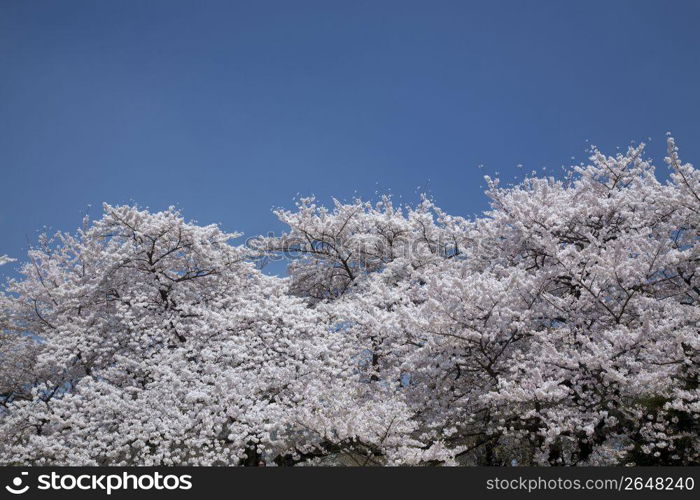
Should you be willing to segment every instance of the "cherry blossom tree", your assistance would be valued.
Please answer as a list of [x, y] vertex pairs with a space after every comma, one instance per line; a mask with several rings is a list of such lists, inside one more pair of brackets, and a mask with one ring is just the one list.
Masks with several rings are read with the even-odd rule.
[[[397, 205], [387, 196], [375, 203], [359, 200], [324, 207], [312, 198], [302, 199], [295, 209], [275, 212], [290, 229], [280, 236], [261, 237], [244, 246], [231, 243], [239, 235], [185, 221], [175, 209], [153, 213], [130, 206], [105, 206], [101, 220], [86, 221], [77, 233], [42, 237], [22, 268], [22, 278], [10, 281], [0, 303], [5, 318], [0, 339], [0, 429], [7, 438], [0, 447], [0, 462], [16, 464], [164, 464], [289, 465], [339, 462], [363, 465], [453, 464], [696, 464], [700, 462], [700, 392], [698, 381], [700, 338], [700, 173], [680, 159], [673, 139], [668, 139], [667, 180], [661, 182], [642, 145], [610, 157], [593, 148], [589, 165], [572, 167], [562, 179], [530, 177], [510, 188], [487, 178], [491, 209], [473, 220], [446, 214], [425, 197], [414, 207]], [[288, 277], [265, 276], [254, 264], [259, 258], [290, 258]]]
[[[594, 149], [589, 166], [572, 168], [565, 180], [530, 178], [513, 188], [500, 188], [497, 181], [488, 179], [492, 210], [473, 222], [447, 217], [426, 201], [417, 210], [397, 211], [384, 201], [376, 208], [359, 201], [344, 205], [337, 202], [332, 212], [303, 199], [296, 213], [277, 213], [291, 227], [288, 235], [267, 241], [267, 247], [300, 255], [290, 267], [291, 278], [301, 284], [294, 293], [316, 297], [366, 350], [368, 381], [377, 385], [396, 384], [395, 397], [406, 401], [425, 445], [430, 443], [451, 449], [454, 456], [486, 464], [529, 463], [698, 463], [698, 226], [700, 210], [697, 170], [679, 161], [674, 141], [669, 139], [670, 181], [664, 184], [657, 180], [652, 164], [643, 158], [643, 145], [611, 158]], [[395, 252], [394, 235], [401, 235], [403, 252]], [[410, 251], [417, 241], [429, 252]]]
[[[257, 272], [245, 259], [245, 251], [228, 243], [236, 235], [223, 233], [215, 226], [200, 227], [185, 222], [174, 209], [154, 214], [131, 207], [106, 207], [103, 219], [85, 225], [76, 235], [62, 234], [41, 241], [41, 247], [32, 250], [23, 269], [24, 279], [10, 284], [16, 329], [6, 334], [33, 346], [32, 382], [4, 397], [9, 411], [2, 424], [12, 443], [1, 451], [3, 462], [90, 464], [258, 463], [269, 446], [285, 447], [292, 429], [284, 423], [305, 399], [306, 381], [317, 365], [324, 373], [314, 373], [318, 383], [335, 368], [319, 359], [327, 333], [317, 313], [284, 292], [284, 287]], [[22, 334], [30, 331], [35, 341]]]
[[43, 237], [22, 269], [23, 279], [9, 283], [11, 324], [3, 333], [4, 358], [23, 361], [14, 369], [3, 362], [3, 432], [12, 438], [0, 448], [0, 460], [5, 463], [54, 464], [231, 464], [254, 465], [273, 463], [284, 465], [316, 461], [343, 451], [367, 464], [377, 455], [388, 461], [417, 463], [427, 454], [419, 442], [405, 437], [413, 432], [405, 404], [386, 404], [382, 396], [392, 390], [367, 388], [356, 374], [358, 349], [336, 328], [331, 328], [326, 312], [289, 293], [288, 280], [262, 275], [250, 261], [254, 256], [248, 249], [228, 243], [238, 235], [224, 233], [216, 226], [201, 227], [187, 222], [173, 209], [153, 214], [133, 207], [105, 205], [102, 219], [85, 224], [75, 235], [60, 233], [52, 238]]

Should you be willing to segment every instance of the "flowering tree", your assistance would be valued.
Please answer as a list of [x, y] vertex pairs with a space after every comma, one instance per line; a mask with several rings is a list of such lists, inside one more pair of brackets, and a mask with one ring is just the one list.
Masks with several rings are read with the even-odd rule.
[[502, 239], [495, 252], [475, 253], [475, 260], [486, 262], [489, 269], [508, 269], [509, 276], [526, 275], [505, 306], [526, 320], [526, 329], [509, 319], [504, 331], [517, 329], [518, 348], [514, 349], [507, 367], [500, 369], [494, 388], [483, 397], [499, 420], [494, 435], [529, 436], [541, 453], [535, 460], [556, 463], [627, 460], [637, 463], [695, 463], [698, 459], [698, 370], [700, 278], [697, 274], [700, 251], [698, 232], [700, 217], [700, 177], [691, 166], [679, 163], [674, 142], [670, 140], [668, 162], [672, 168], [671, 183], [663, 185], [656, 180], [653, 167], [642, 158], [643, 146], [630, 149], [626, 154], [608, 158], [594, 149], [591, 166], [575, 169], [576, 176], [567, 183], [535, 178], [513, 189], [499, 190], [493, 182], [490, 192], [494, 207], [486, 223], [485, 234]]
[[[426, 447], [431, 443], [451, 450], [453, 456], [483, 463], [653, 463], [698, 463], [698, 427], [698, 228], [700, 220], [699, 175], [689, 164], [681, 164], [672, 138], [669, 142], [670, 181], [664, 185], [655, 178], [653, 165], [642, 158], [643, 145], [611, 158], [594, 149], [589, 166], [573, 168], [565, 180], [530, 178], [511, 189], [498, 188], [498, 182], [489, 180], [492, 210], [473, 222], [447, 217], [427, 202], [404, 213], [384, 203], [374, 208], [365, 203], [338, 204], [332, 213], [303, 200], [297, 213], [278, 213], [291, 227], [289, 234], [267, 241], [268, 248], [288, 250], [301, 257], [289, 267], [292, 279], [304, 284], [294, 292], [314, 296], [309, 290], [337, 290], [324, 295], [325, 305], [366, 350], [369, 383], [396, 385], [393, 396], [406, 402]], [[400, 252], [396, 252], [395, 235], [400, 235]]]
[[367, 389], [354, 374], [356, 350], [338, 330], [330, 328], [326, 313], [287, 292], [287, 280], [262, 275], [249, 261], [250, 251], [228, 243], [236, 235], [223, 233], [215, 226], [200, 227], [184, 221], [174, 209], [154, 214], [131, 207], [105, 206], [103, 219], [86, 223], [75, 235], [58, 233], [53, 239], [42, 238], [39, 247], [29, 252], [30, 262], [23, 267], [24, 279], [9, 284], [11, 324], [3, 333], [4, 358], [17, 361], [16, 369], [3, 362], [3, 432], [12, 438], [0, 451], [0, 460], [5, 463], [62, 464], [289, 464], [317, 459], [346, 449], [368, 462], [374, 454], [389, 458], [416, 446], [411, 440], [394, 440], [387, 433], [407, 428], [404, 405], [385, 406], [380, 393]]
[[[25, 382], [4, 396], [9, 410], [2, 424], [6, 433], [14, 442], [2, 450], [3, 462], [112, 464], [234, 463], [260, 461], [266, 446], [286, 447], [286, 425], [276, 427], [271, 423], [287, 421], [289, 408], [296, 412], [305, 399], [306, 379], [319, 366], [322, 372], [313, 373], [318, 383], [335, 367], [321, 363], [316, 356], [327, 335], [317, 314], [246, 262], [244, 250], [227, 243], [235, 235], [223, 233], [215, 226], [201, 227], [186, 223], [174, 210], [153, 214], [130, 207], [105, 207], [105, 216], [72, 235], [60, 234], [30, 252], [30, 262], [23, 267], [24, 279], [9, 286], [13, 299], [15, 331], [5, 335], [32, 344], [35, 362], [30, 385]], [[19, 333], [29, 331], [39, 342]]]
[[[289, 230], [279, 237], [257, 238], [251, 249], [230, 243], [237, 235], [187, 222], [173, 209], [157, 213], [105, 205], [102, 219], [87, 221], [77, 233], [42, 238], [22, 269], [23, 278], [10, 282], [0, 304], [7, 317], [0, 339], [0, 428], [8, 438], [0, 447], [0, 462], [47, 464], [297, 464], [339, 459], [359, 464], [614, 464], [697, 464], [700, 460], [700, 391], [698, 383], [700, 336], [700, 175], [691, 165], [680, 162], [673, 139], [669, 139], [669, 181], [660, 183], [641, 146], [610, 158], [593, 149], [590, 165], [572, 168], [564, 179], [532, 177], [509, 189], [488, 178], [491, 209], [474, 221], [448, 215], [425, 198], [415, 207], [399, 207], [386, 197], [374, 204], [359, 200], [322, 207], [312, 198], [302, 199], [294, 211], [276, 211]], [[257, 257], [290, 256], [289, 277], [265, 277], [252, 263]]]

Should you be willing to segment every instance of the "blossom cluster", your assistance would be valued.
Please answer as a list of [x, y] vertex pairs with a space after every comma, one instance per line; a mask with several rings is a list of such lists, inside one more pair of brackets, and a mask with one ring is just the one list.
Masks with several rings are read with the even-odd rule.
[[[323, 207], [313, 198], [302, 199], [295, 209], [275, 212], [288, 229], [284, 235], [257, 238], [254, 245], [235, 245], [237, 235], [186, 221], [174, 207], [155, 214], [132, 206], [105, 206], [102, 219], [84, 221], [78, 232], [41, 237], [21, 268], [22, 278], [8, 281], [0, 306], [0, 464], [77, 465], [308, 465], [327, 463], [370, 465], [508, 465], [699, 464], [700, 452], [700, 172], [680, 159], [673, 139], [668, 138], [667, 181], [660, 181], [642, 145], [610, 157], [593, 148], [589, 164], [572, 167], [563, 179], [532, 177], [508, 188], [487, 177], [490, 211], [471, 219], [446, 214], [426, 197], [416, 207], [396, 206], [388, 196], [375, 203], [360, 200]], [[256, 263], [282, 254], [291, 259], [287, 277], [266, 276]]]

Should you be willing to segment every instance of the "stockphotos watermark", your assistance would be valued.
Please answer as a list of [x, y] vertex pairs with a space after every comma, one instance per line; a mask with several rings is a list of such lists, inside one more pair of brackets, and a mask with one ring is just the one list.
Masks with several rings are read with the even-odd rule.
[[160, 491], [188, 490], [192, 488], [192, 475], [161, 474], [160, 472], [133, 474], [135, 473], [124, 472], [117, 474], [77, 474], [52, 472], [48, 474], [37, 475], [36, 485], [30, 486], [27, 482], [28, 472], [22, 472], [11, 480], [11, 484], [5, 486], [5, 490], [15, 495], [21, 495], [32, 489], [43, 491], [68, 491], [75, 490], [103, 492], [109, 495], [113, 492], [122, 490], [135, 491], [162, 490]]

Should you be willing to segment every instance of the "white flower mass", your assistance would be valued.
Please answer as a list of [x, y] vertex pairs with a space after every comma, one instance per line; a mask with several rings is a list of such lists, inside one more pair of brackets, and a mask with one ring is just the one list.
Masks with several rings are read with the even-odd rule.
[[[301, 198], [295, 210], [275, 212], [288, 231], [239, 245], [216, 225], [202, 226], [187, 222], [175, 208], [153, 214], [134, 206], [105, 206], [102, 219], [86, 221], [78, 232], [44, 237], [30, 250], [19, 279], [10, 280], [0, 298], [0, 463], [7, 465], [306, 465], [334, 463], [368, 465], [527, 465], [698, 464], [700, 460], [700, 173], [680, 160], [672, 137], [668, 139], [668, 181], [660, 181], [641, 144], [611, 157], [594, 149], [588, 166], [572, 167], [562, 179], [530, 177], [508, 188], [487, 177], [491, 209], [473, 220], [446, 214], [426, 198], [416, 206], [397, 206], [388, 196], [375, 204], [360, 200], [323, 207], [312, 198]], [[264, 275], [258, 263], [283, 256], [291, 260], [286, 277]]]

